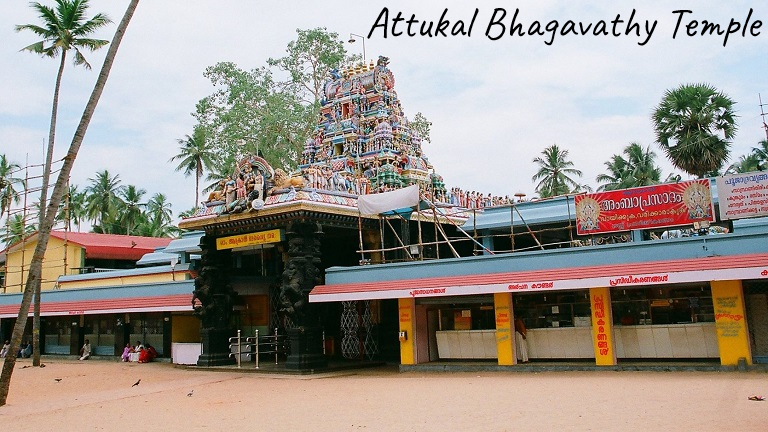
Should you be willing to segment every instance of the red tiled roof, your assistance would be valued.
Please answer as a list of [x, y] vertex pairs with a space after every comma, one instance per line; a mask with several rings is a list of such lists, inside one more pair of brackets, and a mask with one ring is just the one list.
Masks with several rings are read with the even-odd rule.
[[[115, 313], [137, 311], [192, 310], [191, 300], [191, 294], [175, 294], [170, 295], [151, 297], [122, 298], [67, 301], [50, 303], [46, 302], [41, 303], [41, 314], [48, 316], [55, 315], [74, 315], [98, 313]], [[0, 317], [14, 317], [18, 314], [19, 304], [13, 305], [0, 305]]]
[[51, 231], [51, 236], [63, 240], [66, 238], [67, 242], [77, 244], [85, 248], [86, 258], [93, 259], [139, 260], [144, 254], [153, 252], [156, 248], [165, 247], [174, 239], [168, 238], [145, 237], [137, 236], [92, 233], [68, 232], [60, 231]]

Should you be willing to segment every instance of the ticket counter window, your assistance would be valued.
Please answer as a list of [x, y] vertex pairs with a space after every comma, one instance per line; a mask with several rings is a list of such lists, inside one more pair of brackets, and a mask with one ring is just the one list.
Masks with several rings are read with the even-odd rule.
[[527, 329], [544, 328], [575, 327], [590, 327], [591, 308], [588, 290], [576, 290], [567, 292], [553, 293], [541, 293], [516, 295], [514, 299], [514, 305], [517, 317], [522, 318]]
[[488, 305], [482, 306], [474, 305], [468, 306], [455, 306], [448, 308], [442, 308], [439, 310], [440, 322], [440, 330], [478, 330], [495, 329], [495, 318], [493, 306]]
[[612, 291], [612, 308], [614, 325], [657, 325], [714, 322], [714, 312], [710, 287], [707, 285], [619, 289]]

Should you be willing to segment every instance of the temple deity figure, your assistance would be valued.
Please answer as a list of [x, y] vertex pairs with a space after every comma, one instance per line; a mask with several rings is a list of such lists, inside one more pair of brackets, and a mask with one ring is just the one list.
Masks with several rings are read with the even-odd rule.
[[228, 208], [232, 202], [236, 199], [236, 184], [235, 180], [233, 180], [231, 176], [228, 176], [225, 182], [225, 203]]

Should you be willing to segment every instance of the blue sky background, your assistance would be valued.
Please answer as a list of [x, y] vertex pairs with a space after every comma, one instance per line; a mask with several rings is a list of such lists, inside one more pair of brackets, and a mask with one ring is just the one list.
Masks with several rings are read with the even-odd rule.
[[[731, 163], [765, 138], [757, 94], [768, 104], [768, 4], [756, 1], [542, 1], [421, 1], [282, 1], [141, 1], [121, 46], [112, 73], [73, 170], [72, 183], [85, 187], [98, 170], [108, 169], [124, 182], [168, 195], [176, 214], [193, 206], [194, 179], [175, 171], [168, 161], [178, 150], [177, 140], [192, 132], [195, 103], [214, 89], [202, 75], [205, 67], [229, 60], [245, 70], [264, 66], [268, 57], [280, 57], [298, 29], [325, 27], [347, 41], [350, 32], [367, 36], [383, 7], [422, 20], [438, 20], [445, 9], [452, 26], [459, 19], [470, 21], [476, 7], [480, 10], [471, 37], [383, 37], [379, 29], [365, 43], [367, 59], [388, 55], [404, 111], [411, 119], [420, 110], [432, 123], [432, 142], [424, 146], [426, 154], [448, 185], [495, 195], [534, 194], [535, 159], [545, 147], [555, 143], [567, 150], [576, 167], [585, 173], [580, 182], [597, 187], [595, 177], [604, 171], [604, 162], [634, 141], [653, 147], [666, 177], [673, 169], [656, 145], [649, 115], [666, 90], [684, 83], [707, 82], [719, 88], [737, 102], [739, 130], [732, 147]], [[32, 33], [16, 33], [13, 25], [39, 22], [26, 0], [6, 3], [0, 21], [0, 151], [18, 163], [42, 164], [57, 62], [18, 50], [38, 40]], [[516, 7], [520, 9], [518, 20], [526, 29], [532, 21], [571, 20], [588, 22], [611, 21], [620, 13], [625, 21], [635, 8], [635, 21], [659, 20], [653, 36], [645, 46], [638, 46], [639, 37], [557, 36], [550, 47], [543, 42], [550, 37], [507, 35], [494, 42], [483, 35], [494, 8], [506, 8], [505, 24], [509, 26]], [[61, 91], [56, 158], [62, 157], [67, 148], [107, 50], [87, 55], [94, 71], [67, 66]], [[764, 21], [759, 37], [732, 36], [724, 48], [722, 36], [672, 36], [679, 8], [694, 10], [685, 19], [710, 20], [726, 28], [731, 18], [743, 22], [752, 7], [752, 21]], [[91, 0], [91, 12], [105, 12], [117, 23], [129, 1]], [[115, 25], [103, 30], [97, 37], [111, 40]], [[350, 52], [362, 53], [361, 42], [346, 45]]]

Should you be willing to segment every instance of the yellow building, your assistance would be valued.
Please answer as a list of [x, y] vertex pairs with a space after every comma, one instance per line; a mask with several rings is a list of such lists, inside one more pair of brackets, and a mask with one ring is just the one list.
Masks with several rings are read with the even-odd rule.
[[[105, 270], [128, 269], [135, 267], [136, 262], [144, 255], [158, 248], [166, 247], [172, 239], [121, 235], [56, 231], [52, 231], [44, 259], [41, 278], [41, 290], [64, 288], [64, 283], [57, 287], [57, 279], [61, 276], [100, 272]], [[38, 234], [34, 234], [11, 246], [5, 251], [4, 280], [3, 293], [18, 293], [23, 291], [33, 254], [37, 244]], [[84, 287], [81, 283], [76, 287]]]
[[[126, 344], [138, 341], [154, 346], [160, 357], [171, 357], [172, 343], [199, 346], [199, 321], [192, 314], [191, 294], [193, 289], [194, 270], [189, 255], [200, 249], [196, 247], [199, 237], [177, 239], [53, 231], [43, 261], [41, 304], [41, 351], [45, 354], [76, 354], [85, 339], [90, 339], [96, 355], [121, 355]], [[0, 252], [0, 263], [7, 276], [0, 299], [0, 334], [7, 340], [16, 320], [33, 252], [38, 243], [36, 233]], [[32, 324], [27, 324], [25, 340], [31, 339]]]

